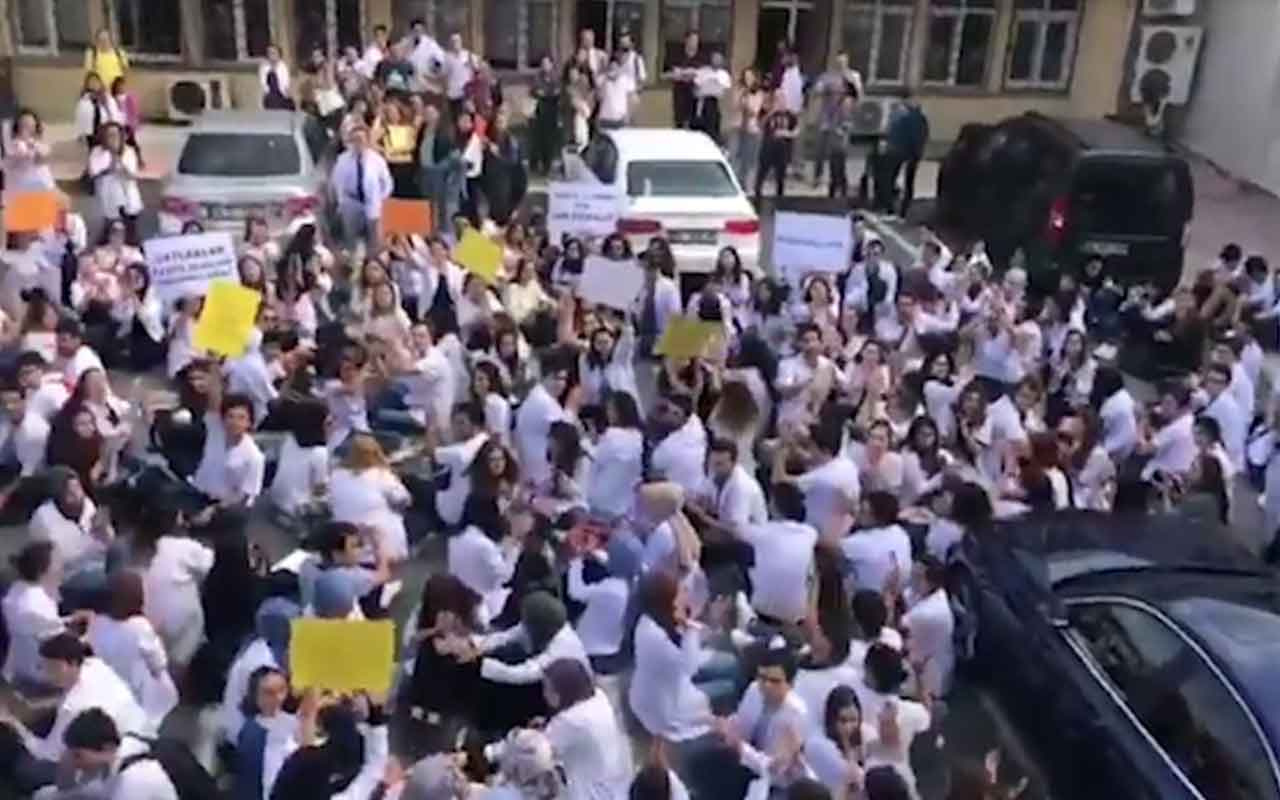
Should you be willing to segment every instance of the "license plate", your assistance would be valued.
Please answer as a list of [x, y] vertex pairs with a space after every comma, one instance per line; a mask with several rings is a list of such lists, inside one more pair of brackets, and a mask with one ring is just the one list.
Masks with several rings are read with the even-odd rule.
[[241, 220], [251, 216], [266, 217], [268, 208], [261, 206], [244, 206], [209, 204], [207, 208], [208, 218], [212, 220]]
[[1081, 248], [1082, 252], [1103, 256], [1127, 256], [1129, 253], [1129, 245], [1122, 243], [1099, 241], [1086, 241]]
[[714, 230], [672, 230], [669, 235], [669, 241], [673, 244], [716, 244], [718, 240], [718, 231]]

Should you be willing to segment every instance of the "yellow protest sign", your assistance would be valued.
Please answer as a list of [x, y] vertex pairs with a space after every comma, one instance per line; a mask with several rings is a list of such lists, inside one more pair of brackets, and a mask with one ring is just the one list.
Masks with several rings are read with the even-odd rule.
[[59, 193], [55, 191], [17, 192], [5, 197], [4, 218], [5, 229], [8, 233], [39, 232], [55, 228], [62, 205], [62, 199]]
[[194, 332], [193, 343], [196, 348], [206, 350], [218, 355], [237, 357], [245, 352], [255, 323], [261, 299], [260, 293], [228, 281], [216, 281], [211, 284], [199, 319]]
[[340, 693], [363, 691], [375, 694], [388, 692], [391, 686], [394, 663], [394, 629], [391, 620], [365, 621], [302, 618], [291, 621], [290, 669], [293, 686], [301, 688], [312, 688]]
[[494, 284], [503, 262], [503, 251], [502, 246], [473, 229], [468, 229], [454, 248], [453, 254], [456, 262], [490, 284]]
[[723, 324], [716, 322], [710, 322], [684, 316], [671, 318], [655, 349], [657, 355], [680, 359], [703, 357], [714, 343], [718, 341], [723, 334]]

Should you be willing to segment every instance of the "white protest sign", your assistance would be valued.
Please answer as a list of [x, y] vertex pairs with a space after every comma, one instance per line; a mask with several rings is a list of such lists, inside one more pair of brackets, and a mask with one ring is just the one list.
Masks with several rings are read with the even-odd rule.
[[853, 247], [852, 226], [848, 218], [841, 216], [787, 212], [775, 213], [772, 259], [775, 270], [785, 279], [797, 285], [806, 274], [812, 272], [844, 272], [848, 267]]
[[146, 262], [151, 278], [151, 285], [162, 300], [170, 302], [187, 296], [205, 294], [210, 283], [216, 280], [239, 282], [236, 253], [231, 233], [220, 232], [148, 239], [143, 246]]
[[577, 286], [577, 293], [587, 303], [597, 304], [624, 311], [630, 309], [644, 286], [645, 275], [642, 269], [632, 261], [616, 261], [597, 256], [590, 256], [585, 259], [582, 273]]
[[548, 187], [548, 203], [547, 224], [552, 243], [559, 244], [562, 235], [603, 237], [615, 232], [622, 208], [620, 196], [612, 189], [581, 183], [551, 182]]

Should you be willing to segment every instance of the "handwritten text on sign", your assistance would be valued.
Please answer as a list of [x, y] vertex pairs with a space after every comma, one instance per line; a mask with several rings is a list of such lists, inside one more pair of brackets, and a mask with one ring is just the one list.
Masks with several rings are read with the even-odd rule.
[[815, 271], [828, 272], [841, 272], [847, 269], [852, 249], [852, 227], [848, 218], [841, 216], [787, 212], [778, 212], [775, 217], [772, 260], [775, 270], [791, 283], [798, 284], [805, 274]]
[[155, 291], [164, 301], [173, 301], [183, 297], [204, 294], [214, 280], [225, 280], [239, 283], [235, 247], [230, 233], [222, 232], [150, 239], [144, 243], [144, 253]]
[[614, 232], [621, 213], [621, 198], [610, 189], [575, 183], [553, 182], [548, 186], [548, 228], [552, 241], [558, 244], [562, 235], [604, 237]]

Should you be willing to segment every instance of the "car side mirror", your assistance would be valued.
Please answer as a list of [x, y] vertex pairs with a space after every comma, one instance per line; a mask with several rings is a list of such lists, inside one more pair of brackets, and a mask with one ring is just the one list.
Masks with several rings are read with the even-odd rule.
[[1040, 611], [1054, 628], [1062, 629], [1070, 626], [1070, 619], [1067, 605], [1060, 598], [1052, 597], [1040, 604]]

